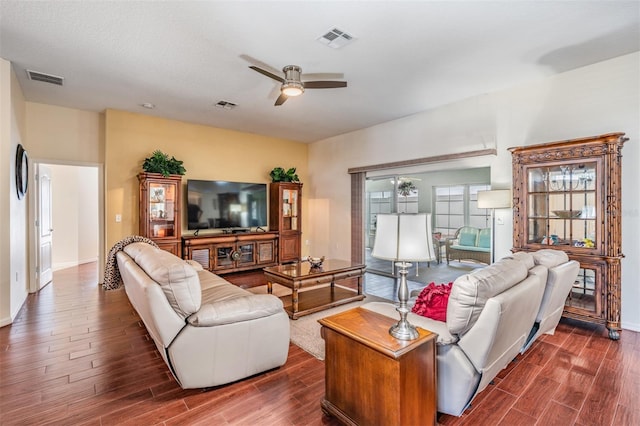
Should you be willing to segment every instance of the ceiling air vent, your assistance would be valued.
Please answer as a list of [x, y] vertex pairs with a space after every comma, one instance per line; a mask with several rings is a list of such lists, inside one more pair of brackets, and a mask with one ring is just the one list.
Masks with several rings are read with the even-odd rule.
[[316, 39], [319, 42], [333, 48], [337, 49], [351, 43], [356, 38], [351, 35], [343, 31], [336, 28], [332, 28], [324, 34]]
[[61, 86], [63, 85], [64, 77], [54, 76], [56, 75], [47, 74], [31, 70], [26, 70], [27, 73], [30, 80], [43, 82], [57, 85]]
[[223, 100], [216, 103], [215, 106], [221, 108], [228, 110], [234, 109], [237, 105], [237, 104]]

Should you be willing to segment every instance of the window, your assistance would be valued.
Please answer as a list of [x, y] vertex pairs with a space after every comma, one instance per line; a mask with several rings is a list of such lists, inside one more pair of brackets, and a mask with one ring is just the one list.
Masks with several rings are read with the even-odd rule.
[[478, 209], [477, 204], [477, 195], [478, 191], [489, 190], [491, 186], [482, 184], [464, 184], [466, 185], [434, 186], [434, 205], [435, 227], [434, 232], [442, 232], [443, 235], [453, 235], [457, 229], [463, 226], [472, 226], [480, 228], [485, 228], [490, 226], [490, 209]]

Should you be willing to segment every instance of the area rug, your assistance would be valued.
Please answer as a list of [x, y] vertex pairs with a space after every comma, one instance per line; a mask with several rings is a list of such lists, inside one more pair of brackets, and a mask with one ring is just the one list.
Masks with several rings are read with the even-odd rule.
[[[319, 319], [339, 313], [356, 307], [369, 302], [391, 302], [385, 299], [371, 295], [367, 295], [364, 300], [353, 302], [311, 314], [303, 316], [296, 320], [290, 320], [290, 338], [291, 342], [320, 360], [324, 360], [325, 354], [325, 350], [324, 341], [320, 334], [321, 326], [318, 322]], [[273, 293], [279, 296], [290, 294], [290, 290], [285, 287], [274, 284]], [[266, 286], [261, 286], [249, 290], [255, 293], [260, 294], [266, 293]]]

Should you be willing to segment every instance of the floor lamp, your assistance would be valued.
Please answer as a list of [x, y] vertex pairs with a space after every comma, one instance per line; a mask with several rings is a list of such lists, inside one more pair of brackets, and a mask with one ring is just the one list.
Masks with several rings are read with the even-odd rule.
[[376, 236], [371, 256], [380, 259], [393, 261], [399, 267], [400, 283], [398, 290], [399, 305], [396, 309], [400, 315], [400, 321], [389, 329], [389, 333], [394, 337], [401, 340], [412, 340], [418, 337], [417, 329], [407, 321], [409, 292], [406, 278], [411, 262], [429, 261], [435, 258], [432, 247], [432, 237], [427, 231], [427, 214], [378, 214], [377, 219]]
[[505, 190], [498, 190], [478, 191], [477, 196], [477, 205], [479, 209], [491, 209], [492, 228], [491, 247], [491, 263], [495, 262], [495, 209], [507, 208], [511, 207], [511, 191], [507, 189]]

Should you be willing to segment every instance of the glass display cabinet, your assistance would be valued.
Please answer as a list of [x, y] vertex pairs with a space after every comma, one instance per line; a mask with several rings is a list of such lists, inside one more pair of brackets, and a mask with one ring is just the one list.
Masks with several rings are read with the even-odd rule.
[[181, 223], [180, 214], [182, 177], [178, 175], [172, 175], [165, 177], [158, 173], [142, 173], [138, 174], [140, 206], [139, 229], [140, 235], [153, 240], [162, 249], [181, 257]]
[[299, 261], [301, 256], [301, 211], [302, 183], [270, 183], [270, 199], [269, 230], [279, 232], [279, 254], [278, 258], [280, 263], [295, 262]]
[[571, 259], [579, 260], [581, 267], [578, 277], [565, 303], [564, 316], [584, 321], [605, 324], [609, 330], [610, 339], [618, 339], [620, 330], [620, 310], [621, 260], [624, 256], [621, 252], [621, 150], [625, 141], [624, 133], [613, 133], [600, 136], [512, 148], [513, 182], [514, 229], [513, 236], [514, 251], [533, 251], [543, 248], [551, 248], [565, 251]]

